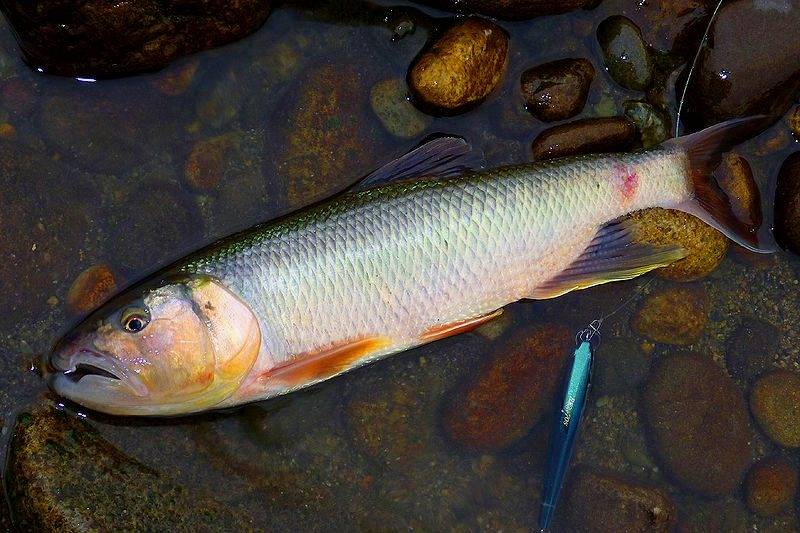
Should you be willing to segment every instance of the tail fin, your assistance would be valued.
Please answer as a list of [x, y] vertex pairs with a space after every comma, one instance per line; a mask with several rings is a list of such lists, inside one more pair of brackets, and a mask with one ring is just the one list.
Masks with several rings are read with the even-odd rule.
[[675, 207], [696, 217], [713, 227], [738, 244], [754, 252], [768, 253], [776, 250], [758, 242], [757, 228], [737, 218], [732, 209], [728, 198], [718, 187], [711, 175], [720, 164], [723, 154], [761, 130], [769, 122], [769, 117], [756, 116], [730, 120], [710, 127], [696, 133], [670, 140], [665, 143], [665, 148], [679, 149], [686, 153], [689, 163], [689, 175], [694, 191], [693, 197]]

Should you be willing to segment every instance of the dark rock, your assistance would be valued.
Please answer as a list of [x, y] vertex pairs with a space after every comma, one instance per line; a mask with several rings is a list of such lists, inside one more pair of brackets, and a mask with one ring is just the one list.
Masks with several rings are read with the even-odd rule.
[[649, 87], [653, 74], [653, 65], [639, 28], [628, 18], [621, 16], [612, 16], [602, 22], [598, 28], [597, 37], [603, 52], [604, 61], [609, 73], [614, 80], [625, 88], [642, 91]]
[[361, 71], [353, 67], [334, 68], [330, 65], [324, 65], [313, 70], [300, 81], [300, 89], [287, 96], [288, 100], [280, 104], [286, 111], [281, 127], [281, 139], [276, 143], [281, 149], [275, 157], [275, 173], [286, 181], [287, 208], [295, 209], [331, 196], [377, 165], [370, 147], [374, 147], [381, 134], [380, 127], [371, 115], [365, 116], [364, 111], [369, 109], [367, 94], [362, 87], [370, 81], [363, 79]]
[[635, 332], [656, 342], [677, 345], [689, 345], [698, 340], [708, 320], [709, 304], [708, 299], [702, 287], [672, 287], [650, 294], [643, 302], [633, 317], [632, 326]]
[[[709, 126], [731, 118], [761, 114], [779, 117], [788, 109], [800, 87], [800, 42], [796, 38], [796, 29], [800, 23], [800, 5], [788, 0], [766, 1], [758, 0], [739, 0], [723, 3], [709, 35], [709, 45], [703, 48], [689, 86], [686, 103], [687, 119], [698, 127]], [[683, 81], [678, 84], [681, 91]]]
[[788, 116], [788, 120], [787, 121], [790, 129], [795, 139], [796, 140], [800, 140], [800, 106], [796, 106], [793, 110]]
[[524, 19], [567, 12], [582, 8], [590, 7], [596, 4], [598, 0], [457, 0], [419, 0], [422, 2], [443, 9], [471, 14], [476, 13], [508, 19]]
[[733, 212], [737, 218], [753, 228], [758, 228], [763, 220], [760, 193], [749, 164], [745, 158], [733, 152], [724, 154], [722, 163], [713, 174], [719, 186], [729, 199]]
[[692, 508], [687, 517], [683, 518], [678, 531], [682, 533], [748, 533], [750, 517], [746, 509], [739, 499], [727, 498], [708, 502], [700, 500], [693, 502]]
[[251, 33], [263, 24], [270, 12], [271, 2], [267, 0], [186, 0], [179, 2], [158, 2], [151, 0], [134, 0], [126, 2], [55, 0], [33, 3], [16, 0], [2, 0], [0, 6], [14, 28], [27, 62], [49, 73], [81, 77], [116, 76], [161, 68], [177, 57], [231, 42]]
[[596, 351], [592, 380], [598, 394], [614, 394], [637, 387], [647, 375], [650, 365], [650, 355], [646, 352], [631, 339], [616, 337], [607, 339], [603, 339]]
[[726, 365], [729, 372], [732, 376], [746, 383], [752, 382], [767, 370], [773, 367], [779, 346], [780, 333], [774, 326], [755, 318], [751, 318], [739, 326], [731, 335], [727, 342], [726, 355]]
[[7, 474], [8, 491], [17, 528], [21, 530], [77, 532], [82, 531], [148, 530], [153, 528], [183, 531], [200, 531], [230, 529], [254, 530], [247, 518], [205, 495], [190, 492], [149, 468], [139, 463], [117, 450], [88, 425], [60, 411], [47, 407], [19, 415], [10, 446]]
[[595, 71], [590, 61], [582, 59], [564, 59], [543, 64], [526, 70], [521, 76], [522, 94], [529, 112], [541, 120], [550, 122], [570, 118], [580, 113], [586, 102], [590, 85], [594, 77]]
[[800, 447], [800, 375], [787, 370], [775, 370], [759, 378], [753, 386], [750, 398], [750, 407], [754, 417], [765, 434], [772, 440], [782, 446], [792, 448]]
[[616, 474], [595, 472], [584, 468], [575, 477], [570, 486], [569, 494], [563, 507], [566, 511], [569, 531], [584, 532], [610, 533], [659, 532], [667, 533], [677, 522], [677, 508], [675, 504], [664, 491], [626, 478]]
[[747, 476], [745, 486], [746, 501], [752, 511], [762, 516], [771, 516], [779, 513], [791, 504], [797, 492], [798, 478], [798, 470], [784, 458], [776, 456], [759, 461], [753, 466]]
[[669, 117], [666, 113], [645, 102], [632, 101], [624, 103], [624, 113], [626, 117], [636, 124], [643, 149], [649, 149], [659, 145], [664, 141], [669, 138], [671, 130]]
[[775, 197], [775, 224], [774, 233], [780, 245], [800, 255], [800, 152], [795, 152], [788, 157], [782, 165], [778, 176]]
[[546, 411], [554, 394], [562, 364], [573, 346], [572, 334], [567, 327], [552, 325], [542, 325], [532, 329], [518, 332], [505, 341], [496, 345], [492, 359], [466, 387], [455, 391], [443, 413], [443, 425], [449, 437], [457, 443], [471, 450], [488, 452], [502, 449], [517, 441], [528, 433]]
[[714, 271], [724, 259], [728, 246], [728, 239], [718, 231], [691, 215], [677, 211], [658, 208], [651, 208], [627, 215], [636, 222], [634, 234], [637, 242], [658, 246], [678, 245], [686, 251], [687, 256], [665, 267], [659, 268], [654, 272], [660, 277], [677, 281], [690, 281], [702, 278]]
[[582, 119], [552, 127], [540, 133], [532, 143], [532, 154], [534, 159], [540, 160], [587, 153], [625, 151], [631, 148], [636, 136], [636, 127], [628, 120], [621, 117], [611, 117], [607, 118], [598, 118]]
[[645, 418], [656, 456], [674, 478], [688, 488], [708, 496], [717, 496], [731, 493], [738, 488], [750, 461], [749, 439], [750, 433], [746, 404], [738, 388], [719, 366], [710, 358], [692, 354], [666, 356], [657, 365], [644, 387], [643, 399]]
[[450, 28], [414, 61], [408, 75], [409, 85], [420, 106], [446, 113], [455, 113], [477, 104], [498, 86], [506, 70], [508, 43], [508, 34], [501, 28], [488, 20], [477, 18], [469, 18]]

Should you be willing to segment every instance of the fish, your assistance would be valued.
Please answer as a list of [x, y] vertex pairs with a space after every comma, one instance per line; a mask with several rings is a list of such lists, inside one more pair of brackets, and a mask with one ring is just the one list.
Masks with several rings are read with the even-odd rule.
[[458, 136], [434, 139], [368, 175], [351, 189], [329, 200], [226, 238], [177, 262], [111, 299], [55, 344], [47, 357], [46, 381], [57, 394], [90, 409], [115, 415], [144, 416], [176, 416], [236, 406], [293, 392], [402, 351], [474, 329], [501, 314], [505, 305], [523, 299], [547, 299], [599, 284], [634, 278], [686, 256], [681, 247], [637, 244], [628, 213], [652, 207], [675, 209], [694, 215], [745, 248], [765, 253], [772, 250], [760, 243], [755, 229], [736, 218], [725, 195], [715, 186], [712, 174], [721, 157], [752, 124], [752, 119], [736, 119], [667, 142], [654, 151], [582, 156], [487, 169], [473, 168], [470, 145]]

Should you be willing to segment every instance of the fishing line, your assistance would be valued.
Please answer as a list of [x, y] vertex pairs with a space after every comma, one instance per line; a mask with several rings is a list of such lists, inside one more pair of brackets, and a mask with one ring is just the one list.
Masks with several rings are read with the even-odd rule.
[[680, 119], [686, 96], [688, 90], [688, 86], [700, 55], [707, 42], [711, 27], [724, 0], [719, 0], [715, 8], [707, 25], [704, 33], [689, 69], [682, 93], [679, 102], [676, 119], [675, 136], [676, 137], [680, 136]]
[[587, 327], [579, 331], [576, 335], [576, 344], [583, 342], [589, 342], [596, 336], [600, 337], [600, 328], [605, 321], [632, 303], [634, 299], [638, 297], [653, 282], [653, 278], [649, 278], [646, 282], [635, 289], [632, 295], [631, 295], [610, 312], [590, 322]]

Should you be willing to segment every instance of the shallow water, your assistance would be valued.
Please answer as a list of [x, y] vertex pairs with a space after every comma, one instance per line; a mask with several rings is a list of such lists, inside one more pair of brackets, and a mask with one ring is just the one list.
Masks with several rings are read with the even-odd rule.
[[[525, 112], [519, 93], [520, 74], [529, 67], [561, 57], [587, 57], [598, 71], [581, 118], [621, 114], [623, 101], [642, 98], [642, 93], [619, 88], [603, 69], [594, 29], [608, 15], [624, 13], [638, 21], [650, 12], [635, 3], [609, 0], [593, 10], [500, 25], [510, 33], [509, 65], [501, 87], [476, 109], [453, 117], [431, 117], [423, 133], [406, 140], [389, 135], [370, 108], [369, 88], [386, 78], [402, 78], [432, 29], [452, 15], [400, 2], [390, 18], [406, 16], [418, 23], [415, 32], [398, 41], [383, 21], [385, 3], [365, 4], [350, 11], [332, 1], [330, 9], [278, 9], [259, 32], [234, 44], [187, 58], [158, 73], [96, 82], [42, 76], [20, 62], [9, 28], [0, 24], [0, 121], [14, 125], [14, 138], [0, 140], [0, 354], [0, 409], [6, 441], [19, 414], [55, 403], [72, 417], [82, 418], [122, 452], [195, 494], [213, 497], [257, 529], [284, 527], [377, 530], [531, 530], [536, 523], [547, 417], [503, 450], [475, 452], [456, 443], [444, 432], [448, 407], [503, 348], [503, 339], [545, 321], [577, 331], [592, 319], [611, 311], [644, 284], [636, 280], [548, 301], [513, 304], [499, 340], [488, 332], [463, 335], [404, 353], [302, 392], [228, 412], [162, 421], [116, 419], [57, 402], [30, 367], [79, 316], [64, 309], [68, 290], [78, 274], [92, 265], [106, 264], [122, 286], [218, 238], [328, 196], [437, 131], [462, 135], [483, 152], [489, 165], [529, 161], [531, 140], [547, 126]], [[780, 335], [772, 366], [799, 370], [796, 347], [800, 342], [797, 260], [784, 251], [764, 263], [730, 253], [714, 272], [689, 286], [708, 295], [710, 313], [699, 339], [687, 346], [647, 342], [631, 329], [631, 317], [643, 297], [680, 284], [656, 278], [604, 326], [605, 347], [618, 341], [649, 350], [648, 367], [672, 353], [690, 350], [724, 365], [731, 333], [755, 317], [772, 324]], [[593, 389], [573, 465], [617, 473], [662, 491], [676, 504], [682, 527], [711, 528], [717, 504], [735, 510], [739, 526], [773, 531], [797, 529], [797, 500], [775, 517], [761, 518], [746, 509], [740, 487], [721, 498], [702, 497], [675, 480], [654, 455], [637, 385], [610, 392]], [[783, 121], [738, 150], [749, 161], [759, 186], [768, 227], [776, 173], [787, 154], [798, 149]], [[211, 138], [222, 139], [218, 182], [187, 180], [186, 160], [199, 143]], [[752, 460], [777, 454], [797, 465], [797, 453], [772, 444], [751, 419], [748, 449]], [[664, 50], [677, 30], [668, 25], [643, 25], [645, 41]], [[190, 81], [181, 95], [164, 95], [165, 79], [183, 72]], [[331, 97], [343, 111], [321, 126], [313, 117]], [[671, 87], [664, 90], [672, 118], [677, 110]], [[560, 508], [554, 529], [569, 530]], [[745, 399], [750, 387], [736, 382]]]

